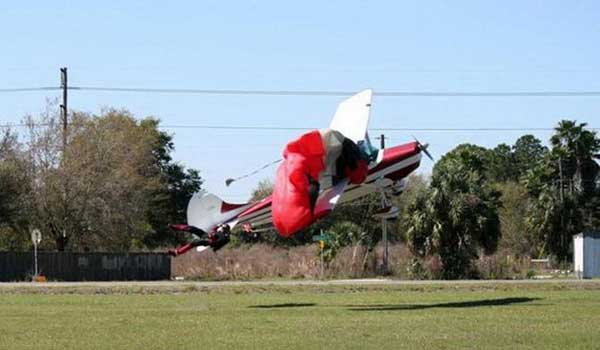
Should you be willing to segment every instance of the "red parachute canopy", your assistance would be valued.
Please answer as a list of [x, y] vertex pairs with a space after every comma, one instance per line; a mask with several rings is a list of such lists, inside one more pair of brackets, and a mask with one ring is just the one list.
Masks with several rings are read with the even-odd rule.
[[299, 230], [308, 226], [317, 219], [312, 214], [309, 190], [309, 175], [313, 181], [318, 181], [320, 172], [325, 168], [324, 160], [325, 148], [319, 131], [314, 130], [287, 144], [283, 155], [284, 159], [277, 171], [272, 197], [272, 212], [273, 224], [281, 236], [288, 237]]

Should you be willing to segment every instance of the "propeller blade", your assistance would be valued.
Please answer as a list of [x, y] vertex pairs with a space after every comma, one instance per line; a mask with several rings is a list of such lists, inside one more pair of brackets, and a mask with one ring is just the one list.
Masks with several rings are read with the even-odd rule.
[[434, 159], [427, 149], [425, 148], [420, 149], [422, 150], [431, 161], [434, 161]]
[[413, 135], [411, 135], [415, 141], [416, 141], [419, 148], [431, 161], [434, 161], [434, 159], [427, 149], [429, 146], [429, 144], [427, 143], [423, 144]]

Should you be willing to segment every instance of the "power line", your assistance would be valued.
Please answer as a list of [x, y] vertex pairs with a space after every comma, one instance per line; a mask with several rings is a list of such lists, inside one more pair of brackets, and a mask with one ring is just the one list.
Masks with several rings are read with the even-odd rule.
[[[512, 127], [492, 127], [470, 128], [400, 128], [391, 127], [387, 128], [368, 128], [372, 131], [423, 131], [446, 132], [482, 132], [505, 131], [553, 131], [556, 129], [549, 127], [544, 128], [540, 127], [524, 127], [520, 128]], [[159, 125], [159, 128], [168, 129], [210, 129], [233, 130], [247, 130], [284, 131], [298, 131], [319, 129], [314, 127], [290, 127], [268, 126], [251, 126], [229, 125], [196, 125], [192, 124], [188, 125], [181, 124], [177, 125], [166, 124], [164, 125]], [[3, 123], [0, 127], [25, 127], [30, 125], [22, 123]], [[51, 125], [47, 123], [33, 124], [40, 127]], [[586, 127], [589, 130], [600, 130], [600, 128]]]
[[[69, 86], [68, 90], [81, 91], [117, 92], [158, 93], [181, 94], [233, 95], [243, 95], [282, 96], [348, 96], [353, 95], [356, 91], [312, 90], [255, 90], [233, 89], [206, 89], [184, 88], [154, 88], [122, 87]], [[440, 92], [430, 91], [380, 91], [374, 93], [375, 96], [386, 97], [595, 97], [600, 96], [600, 91], [514, 91], [494, 92], [472, 91], [463, 92], [453, 91]], [[60, 90], [61, 87], [48, 86], [48, 87], [1, 88], [0, 92], [16, 92], [49, 91]]]
[[313, 130], [319, 128], [309, 127], [290, 127], [268, 126], [248, 126], [226, 125], [174, 125], [167, 124], [159, 126], [162, 128], [175, 129], [210, 129], [233, 130], [257, 130], [280, 131], [292, 131]]
[[[311, 90], [255, 90], [233, 89], [205, 89], [183, 88], [149, 88], [127, 87], [103, 87], [81, 86], [68, 87], [70, 90], [89, 91], [120, 92], [163, 93], [209, 94], [216, 95], [253, 95], [276, 96], [349, 96], [355, 94], [356, 91]], [[483, 92], [479, 91], [461, 92], [451, 91], [445, 92], [423, 91], [379, 91], [372, 94], [376, 96], [387, 97], [573, 97], [600, 96], [600, 91], [517, 91], [495, 92]]]
[[[388, 128], [368, 128], [372, 131], [447, 131], [451, 132], [464, 131], [474, 131], [478, 132], [493, 131], [553, 131], [556, 129], [549, 127], [544, 128], [540, 127], [528, 127], [518, 128], [496, 127], [468, 128], [400, 128], [390, 127]], [[212, 129], [235, 130], [271, 130], [276, 131], [283, 130], [287, 131], [304, 130], [313, 130], [319, 128], [311, 127], [289, 127], [267, 126], [248, 126], [226, 125], [174, 125], [166, 124], [159, 127], [164, 128], [171, 128], [176, 129], [180, 128], [199, 129]], [[586, 129], [593, 130], [600, 130], [600, 128], [585, 127]]]
[[59, 90], [62, 88], [60, 87], [25, 87], [23, 88], [0, 88], [0, 92], [21, 92], [40, 91], [48, 91]]

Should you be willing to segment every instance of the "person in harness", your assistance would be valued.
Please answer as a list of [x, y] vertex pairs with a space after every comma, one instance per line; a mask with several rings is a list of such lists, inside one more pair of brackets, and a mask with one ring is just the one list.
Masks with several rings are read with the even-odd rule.
[[178, 224], [176, 225], [170, 225], [170, 228], [176, 231], [188, 232], [198, 238], [173, 250], [169, 250], [168, 254], [175, 257], [185, 253], [191, 249], [200, 246], [210, 246], [215, 252], [219, 250], [230, 241], [230, 226], [225, 224], [219, 226], [214, 230], [208, 233], [196, 227], [182, 224]]
[[360, 184], [365, 181], [368, 173], [369, 156], [355, 142], [344, 136], [341, 132], [331, 129], [320, 129], [303, 134], [299, 138], [288, 143], [283, 153], [283, 159], [277, 171], [275, 184], [272, 196], [272, 212], [273, 224], [281, 236], [288, 237], [316, 221], [322, 213], [315, 214], [315, 206], [321, 189], [334, 186], [345, 178], [352, 184]]

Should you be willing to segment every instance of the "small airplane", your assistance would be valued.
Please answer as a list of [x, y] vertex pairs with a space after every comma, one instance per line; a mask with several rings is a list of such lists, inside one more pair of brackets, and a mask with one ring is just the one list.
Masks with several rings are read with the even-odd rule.
[[[333, 177], [329, 171], [321, 171], [318, 180], [317, 193], [311, 204], [311, 223], [329, 214], [337, 205], [353, 201], [373, 193], [380, 193], [382, 197], [382, 207], [377, 216], [384, 218], [392, 218], [398, 215], [398, 209], [392, 206], [388, 196], [401, 194], [406, 185], [406, 177], [420, 166], [422, 153], [433, 160], [427, 149], [428, 144], [422, 144], [417, 140], [404, 144], [379, 150], [372, 146], [367, 132], [373, 92], [367, 89], [341, 102], [327, 130], [333, 130], [337, 135], [342, 134], [345, 141], [350, 140], [357, 146], [365, 162], [365, 174], [359, 183], [353, 183], [343, 176]], [[175, 257], [195, 247], [199, 252], [211, 247], [216, 251], [229, 242], [229, 232], [236, 226], [241, 225], [247, 233], [261, 227], [274, 226], [274, 206], [281, 205], [273, 195], [255, 203], [232, 204], [224, 201], [215, 195], [201, 190], [191, 198], [187, 210], [187, 225], [170, 225], [173, 230], [189, 232], [195, 237], [194, 241], [168, 252]], [[279, 234], [286, 237], [294, 233], [279, 230]], [[279, 196], [279, 200], [285, 202], [285, 197]], [[228, 178], [227, 184], [234, 181]], [[279, 173], [274, 187], [279, 180]]]

